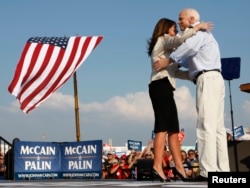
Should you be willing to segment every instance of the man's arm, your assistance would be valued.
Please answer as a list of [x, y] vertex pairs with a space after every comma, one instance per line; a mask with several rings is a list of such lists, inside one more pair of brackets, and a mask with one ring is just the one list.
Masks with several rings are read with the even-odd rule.
[[154, 70], [160, 71], [160, 70], [164, 69], [170, 64], [174, 62], [172, 59], [168, 58], [159, 57], [159, 60], [154, 63], [153, 66]]

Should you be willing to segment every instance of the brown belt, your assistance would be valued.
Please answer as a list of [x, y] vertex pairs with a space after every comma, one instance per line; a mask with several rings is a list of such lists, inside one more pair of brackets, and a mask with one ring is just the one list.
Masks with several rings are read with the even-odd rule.
[[218, 69], [214, 69], [210, 70], [203, 70], [197, 73], [194, 79], [193, 78], [193, 82], [195, 85], [198, 78], [201, 74], [203, 74], [207, 72], [214, 71], [220, 72], [220, 70]]

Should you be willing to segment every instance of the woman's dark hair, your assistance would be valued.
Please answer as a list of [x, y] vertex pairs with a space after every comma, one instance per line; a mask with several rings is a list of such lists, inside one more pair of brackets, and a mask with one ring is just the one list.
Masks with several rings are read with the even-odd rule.
[[148, 50], [147, 52], [148, 56], [151, 56], [152, 51], [157, 41], [158, 37], [165, 35], [163, 34], [168, 34], [169, 29], [174, 25], [175, 25], [176, 29], [176, 34], [177, 32], [177, 26], [175, 21], [165, 18], [161, 18], [157, 23], [155, 26], [153, 33], [150, 39], [147, 41], [148, 45]]

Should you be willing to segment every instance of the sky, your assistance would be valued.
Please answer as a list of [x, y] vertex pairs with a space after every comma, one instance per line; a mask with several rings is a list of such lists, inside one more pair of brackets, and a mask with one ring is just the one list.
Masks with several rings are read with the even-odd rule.
[[[154, 119], [152, 107], [148, 92], [148, 84], [150, 79], [151, 69], [150, 59], [147, 55], [147, 41], [151, 36], [156, 23], [160, 18], [165, 17], [178, 21], [178, 13], [185, 8], [194, 8], [198, 10], [202, 21], [214, 22], [213, 33], [219, 44], [222, 58], [240, 57], [240, 77], [232, 80], [225, 80], [226, 89], [225, 104], [225, 126], [229, 129], [239, 126], [250, 127], [250, 94], [239, 89], [241, 84], [250, 83], [250, 54], [249, 47], [250, 37], [249, 12], [250, 2], [234, 0], [195, 0], [181, 1], [151, 0], [146, 1], [132, 0], [49, 0], [36, 1], [32, 0], [0, 0], [0, 97], [0, 135], [10, 142], [17, 137], [23, 141], [73, 142], [77, 140], [76, 133], [74, 93], [73, 77], [69, 79], [57, 92], [39, 106], [27, 114], [20, 110], [20, 106], [15, 97], [8, 92], [8, 87], [13, 78], [15, 69], [26, 41], [31, 37], [73, 36], [77, 35], [86, 36], [103, 36], [103, 40], [84, 62], [76, 72], [77, 78], [80, 128], [80, 141], [101, 140], [114, 146], [125, 146], [128, 140], [141, 141], [145, 146], [151, 137], [154, 124]], [[178, 111], [180, 127], [184, 129], [185, 135], [183, 145], [195, 145], [196, 137], [195, 85], [191, 82], [177, 79], [177, 87], [174, 93]]]

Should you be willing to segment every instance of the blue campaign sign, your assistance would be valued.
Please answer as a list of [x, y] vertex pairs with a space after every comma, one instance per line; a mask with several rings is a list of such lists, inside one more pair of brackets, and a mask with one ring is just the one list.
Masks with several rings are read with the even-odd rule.
[[131, 150], [142, 151], [142, 142], [140, 141], [128, 140], [128, 150]]
[[240, 126], [239, 126], [235, 128], [234, 129], [234, 137], [237, 138], [238, 138], [244, 135], [244, 129], [242, 125]]
[[73, 142], [63, 143], [61, 146], [61, 166], [62, 178], [69, 179], [101, 179], [102, 175], [102, 140], [96, 140], [94, 141], [89, 141]]
[[60, 178], [60, 158], [61, 152], [60, 145], [55, 143], [45, 142], [34, 142], [21, 141], [15, 142], [14, 149], [14, 179], [17, 180], [41, 179], [55, 179]]

